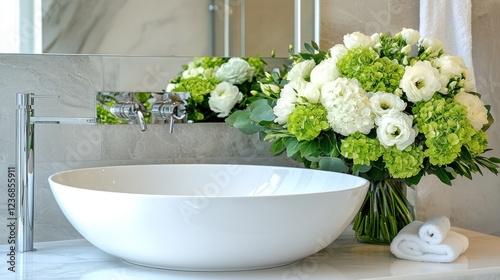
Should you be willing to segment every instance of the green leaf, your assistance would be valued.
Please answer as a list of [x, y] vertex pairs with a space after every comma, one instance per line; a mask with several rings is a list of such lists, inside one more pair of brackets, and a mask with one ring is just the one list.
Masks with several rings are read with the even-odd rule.
[[319, 161], [319, 169], [322, 170], [328, 171], [345, 173], [348, 169], [346, 165], [340, 158], [322, 157]]
[[304, 43], [304, 45], [306, 49], [309, 53], [313, 54], [315, 53], [315, 49], [308, 44], [309, 43]]
[[262, 121], [272, 121], [276, 118], [275, 117], [272, 107], [267, 104], [268, 103], [262, 104], [252, 109], [250, 116], [250, 119], [258, 123]]
[[299, 149], [299, 143], [296, 138], [290, 137], [291, 138], [287, 138], [284, 143], [285, 143], [288, 157], [292, 157], [298, 153]]
[[233, 123], [233, 126], [239, 129], [242, 133], [247, 134], [253, 134], [263, 130], [264, 128], [251, 120], [250, 118], [250, 114], [249, 112], [241, 111], [244, 112], [239, 114], [236, 118]]
[[314, 141], [301, 141], [299, 144], [299, 149], [303, 157], [306, 157], [312, 155], [317, 155], [319, 149], [319, 145], [318, 142], [313, 140]]
[[232, 113], [232, 114], [225, 119], [225, 122], [230, 125], [234, 126], [234, 124], [236, 120], [241, 114], [245, 114], [246, 112], [239, 110]]

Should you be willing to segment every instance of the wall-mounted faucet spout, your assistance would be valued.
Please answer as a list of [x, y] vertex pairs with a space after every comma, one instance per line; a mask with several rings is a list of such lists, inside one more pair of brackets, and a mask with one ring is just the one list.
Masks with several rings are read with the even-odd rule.
[[54, 117], [44, 117], [34, 116], [34, 111], [33, 107], [35, 98], [52, 97], [60, 97], [58, 96], [38, 96], [32, 93], [17, 93], [16, 101], [17, 105], [16, 122], [16, 193], [17, 197], [16, 204], [16, 250], [19, 252], [33, 251], [34, 209], [34, 185], [35, 163], [34, 159], [35, 135], [34, 124], [38, 123], [55, 124], [96, 124], [97, 118], [76, 118]]

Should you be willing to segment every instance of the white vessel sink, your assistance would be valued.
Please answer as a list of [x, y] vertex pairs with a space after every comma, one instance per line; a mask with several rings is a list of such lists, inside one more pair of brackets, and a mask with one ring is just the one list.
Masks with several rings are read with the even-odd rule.
[[307, 169], [265, 166], [233, 165], [166, 164], [162, 165], [115, 166], [109, 167], [81, 169], [58, 173], [51, 176], [49, 182], [58, 204], [72, 225], [89, 241], [101, 250], [135, 264], [166, 269], [201, 271], [232, 271], [274, 267], [290, 263], [308, 256], [322, 249], [338, 237], [353, 219], [366, 194], [369, 183], [365, 179], [345, 174]]

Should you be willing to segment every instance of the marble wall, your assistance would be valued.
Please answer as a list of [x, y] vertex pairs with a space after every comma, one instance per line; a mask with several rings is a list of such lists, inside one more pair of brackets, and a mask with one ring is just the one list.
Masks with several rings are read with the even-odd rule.
[[[79, 237], [63, 216], [53, 198], [46, 180], [49, 175], [55, 172], [80, 167], [123, 164], [214, 162], [229, 162], [284, 165], [294, 165], [291, 161], [283, 157], [273, 158], [267, 153], [267, 145], [258, 141], [256, 137], [248, 137], [223, 124], [187, 124], [176, 126], [174, 134], [168, 134], [166, 128], [159, 126], [151, 127], [143, 134], [135, 126], [104, 126], [40, 125], [37, 129], [36, 230], [36, 241], [67, 239]], [[61, 99], [37, 99], [36, 109], [38, 115], [78, 116], [89, 117], [94, 115], [94, 93], [100, 90], [160, 90], [167, 84], [169, 79], [179, 72], [180, 65], [190, 60], [186, 57], [161, 57], [72, 55], [0, 55], [0, 123], [2, 134], [0, 141], [0, 179], [1, 186], [6, 186], [6, 168], [14, 164], [14, 139], [15, 93], [25, 91], [41, 94], [61, 94]], [[478, 175], [471, 181], [461, 178], [456, 180], [453, 187], [443, 185], [432, 176], [428, 176], [417, 186], [419, 219], [424, 219], [437, 215], [448, 215], [453, 225], [500, 236], [500, 179], [492, 174]], [[369, 33], [384, 31], [398, 32], [402, 27], [418, 28], [418, 2], [411, 0], [377, 0], [368, 2], [360, 0], [345, 1], [331, 0], [322, 2], [322, 37], [321, 44], [324, 49], [341, 40], [343, 34], [358, 31]], [[500, 3], [495, 0], [473, 0], [472, 22], [473, 40], [473, 57], [478, 90], [492, 107], [493, 116], [498, 120], [489, 131], [490, 146], [495, 150], [490, 154], [500, 156], [500, 135], [498, 131], [500, 113], [500, 100], [495, 96], [500, 90], [500, 40], [496, 35], [496, 30], [500, 23]], [[5, 228], [7, 192], [1, 187], [0, 196], [0, 228]], [[0, 234], [0, 244], [7, 243], [6, 231], [2, 230]]]

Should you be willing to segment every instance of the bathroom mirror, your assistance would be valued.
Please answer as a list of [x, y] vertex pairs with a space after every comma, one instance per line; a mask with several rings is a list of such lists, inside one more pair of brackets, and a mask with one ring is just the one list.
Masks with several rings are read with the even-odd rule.
[[[319, 0], [296, 1], [282, 0], [168, 0], [41, 0], [41, 12], [35, 1], [20, 0], [18, 9], [20, 14], [20, 41], [41, 40], [41, 53], [137, 55], [158, 56], [256, 56], [267, 57], [274, 49], [277, 57], [288, 57], [288, 45], [294, 43], [295, 24], [298, 20], [301, 42], [310, 42], [313, 38], [313, 20], [314, 2], [318, 6]], [[35, 38], [36, 29], [40, 29], [42, 39]], [[30, 52], [28, 48], [21, 48], [21, 52]]]

